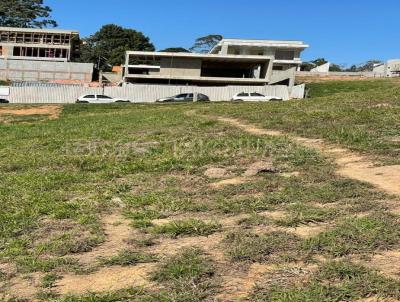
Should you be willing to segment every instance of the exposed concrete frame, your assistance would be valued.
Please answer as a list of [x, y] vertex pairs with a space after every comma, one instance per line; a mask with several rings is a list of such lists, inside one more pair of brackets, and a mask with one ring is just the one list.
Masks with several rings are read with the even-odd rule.
[[[234, 84], [257, 85], [267, 85], [270, 80], [270, 77], [272, 69], [272, 63], [273, 57], [269, 56], [231, 55], [208, 54], [186, 53], [155, 52], [127, 51], [125, 65], [127, 67], [125, 70], [124, 81], [135, 80], [151, 80], [184, 81], [197, 83], [198, 82], [222, 84]], [[144, 65], [138, 65], [130, 64], [131, 57], [148, 57], [155, 60], [161, 58], [170, 59], [171, 68], [177, 59], [186, 59], [199, 60], [202, 62], [213, 62], [241, 63], [256, 64], [261, 66], [265, 65], [265, 78], [245, 78], [223, 77], [208, 77], [199, 75], [197, 76], [182, 76], [174, 74], [151, 75], [137, 74], [130, 74], [128, 69], [132, 67], [139, 68], [160, 69], [162, 66]], [[199, 68], [201, 74], [201, 65]]]

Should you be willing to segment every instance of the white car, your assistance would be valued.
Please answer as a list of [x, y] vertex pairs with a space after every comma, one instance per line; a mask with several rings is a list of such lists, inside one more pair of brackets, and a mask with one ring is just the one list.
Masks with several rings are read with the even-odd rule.
[[130, 100], [121, 98], [113, 98], [105, 95], [93, 94], [87, 94], [89, 95], [84, 95], [80, 96], [77, 100], [76, 103], [85, 103], [100, 104], [119, 103], [130, 103]]
[[242, 93], [235, 94], [232, 99], [232, 101], [282, 101], [282, 98], [275, 96], [266, 96], [260, 93], [255, 93], [257, 92], [252, 93], [240, 92]]

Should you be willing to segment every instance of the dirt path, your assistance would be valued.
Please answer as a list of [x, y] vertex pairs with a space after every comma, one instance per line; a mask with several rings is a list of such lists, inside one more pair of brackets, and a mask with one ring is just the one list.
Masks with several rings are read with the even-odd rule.
[[322, 153], [334, 159], [338, 167], [338, 175], [369, 183], [382, 190], [390, 194], [400, 195], [400, 165], [384, 166], [378, 166], [365, 156], [360, 155], [344, 148], [339, 148], [327, 143], [320, 139], [310, 139], [289, 135], [279, 131], [271, 131], [259, 128], [253, 125], [244, 123], [237, 119], [221, 117], [217, 117], [217, 120], [230, 124], [238, 128], [251, 134], [258, 135], [283, 136], [288, 136], [295, 141], [308, 147], [316, 149]]
[[42, 105], [44, 106], [24, 107], [8, 107], [0, 108], [0, 115], [15, 115], [20, 116], [41, 115], [45, 115], [49, 116], [49, 119], [57, 119], [59, 116], [62, 110], [62, 106], [58, 105]]

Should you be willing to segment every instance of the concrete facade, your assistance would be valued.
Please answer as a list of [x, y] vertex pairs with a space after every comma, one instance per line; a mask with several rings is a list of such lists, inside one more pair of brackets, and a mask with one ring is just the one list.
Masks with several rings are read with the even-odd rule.
[[23, 81], [65, 81], [92, 82], [93, 64], [81, 63], [73, 63], [70, 61], [79, 56], [79, 49], [80, 43], [78, 31], [69, 30], [18, 28], [0, 27], [0, 79], [4, 80]]
[[374, 68], [373, 72], [378, 75], [380, 75], [386, 77], [400, 77], [400, 59], [395, 59], [393, 60], [389, 60], [388, 62], [374, 66]]
[[22, 28], [0, 27], [0, 58], [7, 59], [58, 61], [67, 62], [72, 60], [75, 56], [79, 55], [79, 32], [70, 30], [40, 29]]
[[65, 81], [92, 82], [93, 64], [87, 63], [60, 62], [48, 61], [15, 60], [0, 59], [0, 79], [15, 81]]
[[300, 58], [301, 52], [309, 46], [299, 41], [242, 40], [230, 39], [224, 39], [207, 54], [183, 53], [148, 52], [127, 51], [126, 56], [124, 82], [130, 83], [192, 84], [197, 85], [212, 84], [217, 86], [226, 85], [259, 85], [282, 84], [293, 87], [295, 79], [295, 72], [302, 62]]

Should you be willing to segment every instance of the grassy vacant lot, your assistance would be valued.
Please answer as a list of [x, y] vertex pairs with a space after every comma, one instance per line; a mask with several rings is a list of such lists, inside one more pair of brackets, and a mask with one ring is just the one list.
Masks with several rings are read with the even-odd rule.
[[57, 119], [53, 110], [50, 120], [46, 115], [7, 116], [0, 125], [0, 301], [110, 302], [114, 301], [341, 301], [357, 301], [368, 298], [400, 300], [400, 219], [395, 197], [379, 191], [369, 184], [338, 176], [332, 160], [283, 136], [255, 136], [215, 120], [210, 116], [231, 116], [269, 128], [325, 139], [380, 159], [382, 163], [400, 163], [399, 123], [400, 109], [400, 83], [393, 80], [313, 84], [311, 99], [284, 103], [244, 104], [228, 104], [65, 106]]
[[309, 84], [311, 98], [303, 102], [292, 102], [288, 104], [238, 104], [234, 106], [219, 105], [203, 111], [212, 114], [225, 115], [237, 117], [256, 123], [263, 127], [281, 130], [312, 138], [323, 138], [350, 148], [354, 150], [372, 155], [396, 163], [400, 163], [400, 126], [399, 122], [400, 108], [400, 81], [396, 79], [385, 79], [383, 80], [345, 81]]

